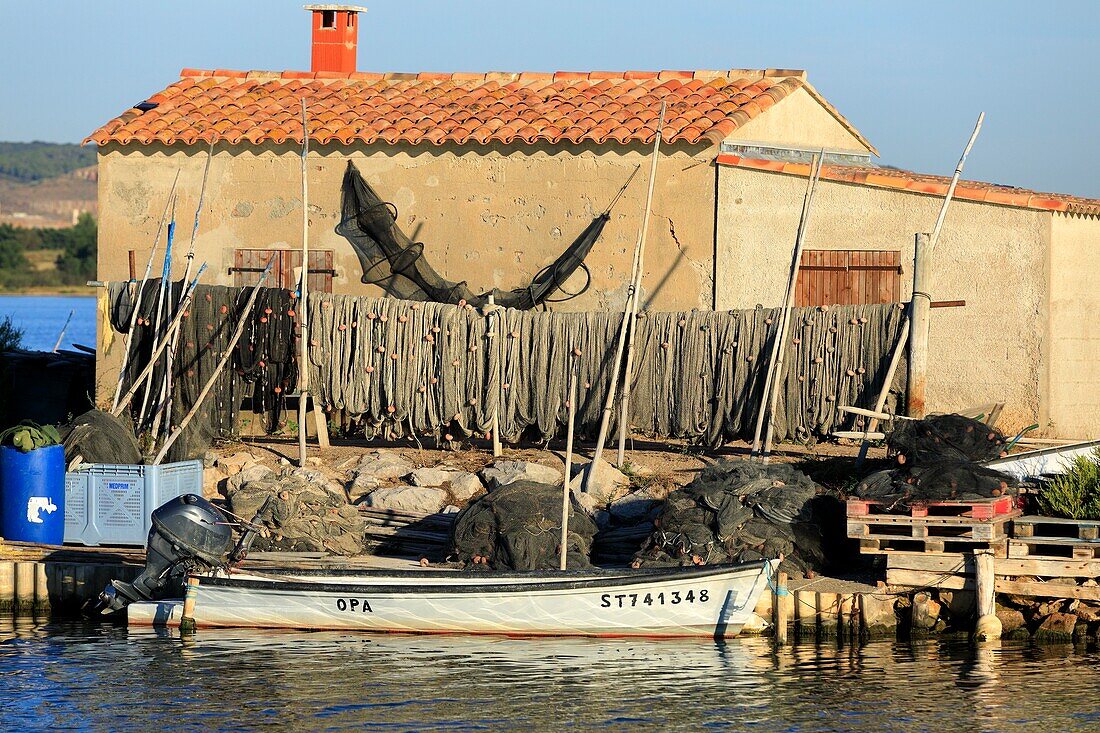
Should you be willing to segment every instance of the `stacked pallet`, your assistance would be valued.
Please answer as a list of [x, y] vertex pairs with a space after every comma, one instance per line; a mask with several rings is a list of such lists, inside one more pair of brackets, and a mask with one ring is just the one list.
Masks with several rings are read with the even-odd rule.
[[1081, 520], [1034, 516], [1024, 516], [1015, 519], [1013, 535], [1008, 544], [1008, 558], [1021, 558], [1093, 560], [1100, 559], [1100, 520]]
[[1007, 557], [1010, 522], [1021, 514], [1014, 497], [999, 497], [991, 499], [967, 501], [940, 501], [911, 504], [906, 514], [892, 513], [891, 506], [881, 501], [854, 499], [847, 500], [847, 537], [860, 541], [860, 552], [867, 554], [928, 553], [959, 555], [977, 550], [991, 550], [996, 557]]

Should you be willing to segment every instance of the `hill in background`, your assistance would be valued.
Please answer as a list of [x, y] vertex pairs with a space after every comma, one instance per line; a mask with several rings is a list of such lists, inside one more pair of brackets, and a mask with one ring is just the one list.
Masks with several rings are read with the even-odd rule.
[[0, 142], [0, 224], [9, 224], [19, 227], [47, 228], [73, 226], [82, 212], [97, 213], [97, 174], [95, 149], [71, 144]]
[[96, 164], [95, 147], [85, 148], [75, 144], [62, 144], [39, 142], [22, 143], [14, 142], [0, 142], [0, 177], [24, 183], [28, 183], [57, 177]]

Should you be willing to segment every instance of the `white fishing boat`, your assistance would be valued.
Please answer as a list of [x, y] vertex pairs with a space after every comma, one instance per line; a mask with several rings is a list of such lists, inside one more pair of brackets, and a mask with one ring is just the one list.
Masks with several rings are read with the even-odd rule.
[[1018, 453], [987, 462], [986, 466], [1007, 474], [1018, 480], [1055, 476], [1063, 474], [1070, 468], [1078, 457], [1092, 457], [1100, 447], [1100, 440], [1091, 440]]
[[[687, 637], [725, 638], [737, 635], [752, 618], [757, 601], [768, 585], [772, 572], [772, 562], [758, 562], [738, 565], [661, 569], [574, 571], [494, 574], [438, 571], [258, 572], [227, 573], [219, 571], [193, 576], [198, 582], [193, 615], [196, 627], [247, 627], [407, 633], [452, 633], [538, 636]], [[183, 607], [182, 601], [137, 602], [128, 605], [128, 622], [133, 625], [179, 625]]]

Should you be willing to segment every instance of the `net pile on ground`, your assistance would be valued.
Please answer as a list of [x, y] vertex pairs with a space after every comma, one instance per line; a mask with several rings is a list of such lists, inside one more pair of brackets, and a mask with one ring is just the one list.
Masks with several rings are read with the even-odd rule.
[[[268, 429], [273, 429], [284, 406], [284, 395], [294, 390], [297, 380], [294, 323], [295, 298], [288, 290], [262, 288], [234, 354], [195, 417], [169, 452], [169, 461], [199, 456], [215, 439], [238, 434], [237, 415], [244, 397], [252, 397], [252, 411], [268, 416]], [[227, 348], [244, 310], [251, 288], [198, 285], [189, 310], [182, 319], [173, 360], [172, 397], [172, 418], [177, 421], [190, 410]], [[148, 362], [159, 336], [155, 311], [160, 280], [146, 282], [122, 388], [126, 391]], [[111, 321], [116, 331], [123, 332], [128, 328], [135, 298], [126, 283], [111, 283]], [[164, 378], [164, 357], [153, 371], [149, 402], [155, 403]], [[145, 398], [142, 386], [131, 405], [130, 412], [137, 424]], [[182, 283], [173, 282], [169, 298], [174, 304], [179, 300]], [[147, 423], [137, 426], [138, 432], [147, 427]]]
[[804, 574], [822, 567], [825, 561], [820, 529], [814, 522], [813, 502], [822, 489], [804, 474], [788, 464], [738, 460], [720, 462], [703, 470], [691, 484], [669, 494], [655, 524], [656, 529], [633, 559], [636, 567], [680, 565], [700, 565], [784, 558], [781, 569], [790, 573]]
[[[500, 435], [506, 440], [547, 439], [561, 433], [566, 419], [565, 397], [572, 349], [579, 349], [577, 431], [581, 437], [595, 437], [611, 376], [610, 365], [622, 314], [606, 312], [538, 312], [509, 309], [488, 317], [472, 307], [315, 293], [310, 295], [310, 382], [323, 404], [363, 418], [369, 437], [377, 433], [400, 435], [407, 429], [439, 435], [465, 436], [489, 430], [494, 410], [499, 410]], [[639, 315], [630, 422], [637, 433], [715, 443], [752, 435], [764, 380], [768, 350], [779, 320], [779, 310], [648, 312]], [[795, 309], [775, 423], [777, 439], [811, 440], [825, 435], [842, 423], [837, 404], [873, 406], [904, 315], [894, 304]]]
[[[453, 525], [451, 539], [454, 557], [471, 567], [498, 570], [535, 570], [559, 568], [562, 503], [562, 487], [528, 481], [517, 481], [496, 488], [474, 502], [461, 512]], [[598, 527], [576, 501], [572, 499], [567, 538], [567, 567], [571, 569], [591, 567], [591, 549]]]
[[62, 435], [67, 465], [79, 457], [82, 463], [135, 464], [141, 463], [142, 457], [131, 427], [128, 421], [104, 411], [93, 409], [80, 415], [62, 429]]
[[951, 414], [930, 416], [921, 420], [900, 420], [887, 439], [888, 451], [898, 465], [894, 468], [872, 473], [857, 484], [854, 491], [858, 497], [886, 502], [900, 511], [907, 511], [911, 504], [932, 501], [985, 499], [1016, 493], [1017, 489], [1012, 478], [980, 463], [1002, 456], [1007, 443], [1005, 435], [995, 428], [972, 418]]

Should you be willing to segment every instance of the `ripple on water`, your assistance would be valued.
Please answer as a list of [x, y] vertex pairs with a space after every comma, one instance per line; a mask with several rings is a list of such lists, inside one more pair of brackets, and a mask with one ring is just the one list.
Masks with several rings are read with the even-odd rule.
[[963, 641], [877, 642], [860, 647], [801, 644], [775, 651], [765, 640], [748, 638], [727, 643], [600, 640], [530, 640], [468, 637], [372, 636], [334, 632], [300, 633], [210, 630], [185, 641], [175, 635], [103, 625], [66, 624], [0, 616], [0, 720], [2, 729], [163, 730], [221, 731], [266, 728], [337, 731], [344, 730], [706, 730], [791, 731], [1100, 731], [1096, 649], [1067, 645], [1042, 647], [1010, 642], [976, 648]]

